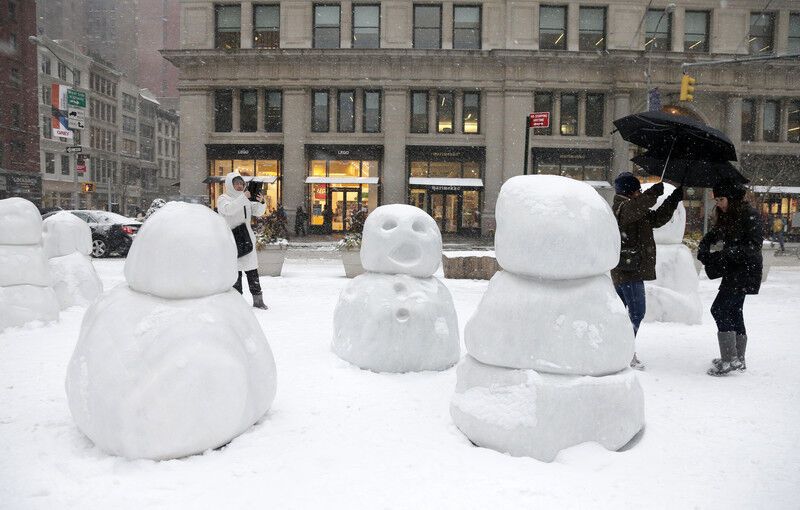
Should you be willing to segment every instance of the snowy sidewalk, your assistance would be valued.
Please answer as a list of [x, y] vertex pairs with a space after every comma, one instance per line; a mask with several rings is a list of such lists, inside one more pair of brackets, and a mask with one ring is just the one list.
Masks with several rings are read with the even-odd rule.
[[[64, 387], [65, 368], [76, 342], [84, 309], [74, 308], [62, 313], [60, 324], [11, 330], [0, 335], [0, 509], [105, 508], [454, 508], [797, 508], [800, 489], [800, 377], [797, 341], [800, 326], [800, 269], [773, 267], [760, 295], [748, 297], [744, 309], [749, 330], [748, 373], [715, 379], [704, 375], [710, 359], [717, 354], [715, 328], [708, 311], [719, 283], [700, 280], [705, 322], [699, 326], [643, 323], [637, 351], [649, 367], [640, 375], [646, 398], [646, 428], [641, 440], [626, 452], [608, 452], [594, 445], [582, 445], [566, 451], [551, 465], [472, 446], [452, 423], [447, 409], [455, 385], [455, 372], [385, 375], [357, 370], [330, 352], [333, 308], [346, 280], [339, 260], [288, 259], [282, 277], [261, 279], [270, 311], [256, 313], [276, 356], [279, 389], [272, 409], [261, 423], [221, 449], [185, 459], [162, 462], [124, 460], [102, 454], [77, 430], [67, 408]], [[462, 330], [486, 288], [487, 281], [445, 280], [453, 295]], [[106, 289], [123, 281], [121, 258], [94, 261]]]

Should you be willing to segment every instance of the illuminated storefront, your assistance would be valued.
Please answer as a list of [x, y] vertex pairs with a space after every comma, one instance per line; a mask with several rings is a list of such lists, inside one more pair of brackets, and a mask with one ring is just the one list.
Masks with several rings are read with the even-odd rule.
[[408, 165], [409, 203], [426, 211], [434, 218], [443, 234], [480, 235], [480, 211], [482, 199], [485, 152], [484, 147], [436, 147], [410, 146], [406, 148]]
[[312, 233], [346, 232], [349, 228], [353, 214], [363, 207], [369, 212], [380, 204], [379, 190], [380, 164], [383, 157], [383, 146], [318, 145], [306, 147], [308, 165], [307, 186], [310, 229]]
[[209, 186], [209, 196], [212, 207], [216, 207], [216, 199], [222, 193], [225, 176], [232, 171], [237, 171], [248, 180], [254, 178], [263, 183], [264, 196], [268, 214], [276, 209], [281, 202], [281, 190], [283, 147], [279, 145], [248, 145], [220, 144], [206, 146], [209, 173], [205, 181]]

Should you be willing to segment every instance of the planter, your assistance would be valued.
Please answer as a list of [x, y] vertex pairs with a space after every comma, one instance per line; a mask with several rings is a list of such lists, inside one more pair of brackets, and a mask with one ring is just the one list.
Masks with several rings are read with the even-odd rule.
[[353, 278], [365, 272], [361, 263], [360, 254], [360, 250], [341, 250], [341, 257], [345, 272], [347, 278]]
[[284, 244], [271, 244], [257, 250], [258, 270], [260, 276], [280, 276], [285, 259], [287, 246]]
[[493, 252], [487, 255], [449, 254], [445, 252], [442, 258], [444, 278], [449, 279], [468, 279], [489, 280], [493, 277], [495, 273], [501, 269], [494, 256]]

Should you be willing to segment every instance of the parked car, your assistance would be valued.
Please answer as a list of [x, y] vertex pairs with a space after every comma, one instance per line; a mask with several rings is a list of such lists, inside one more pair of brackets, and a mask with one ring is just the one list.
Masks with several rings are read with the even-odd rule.
[[[126, 256], [135, 236], [143, 223], [112, 212], [97, 210], [67, 210], [84, 221], [90, 226], [92, 234], [92, 256], [98, 258], [107, 256], [116, 253], [122, 256]], [[53, 211], [43, 215], [44, 219], [60, 211]]]

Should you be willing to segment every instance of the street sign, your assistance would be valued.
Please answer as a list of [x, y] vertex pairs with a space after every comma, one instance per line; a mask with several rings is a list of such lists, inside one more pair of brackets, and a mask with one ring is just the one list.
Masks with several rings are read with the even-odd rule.
[[74, 107], [70, 107], [68, 111], [68, 117], [70, 121], [81, 121], [81, 122], [85, 121], [85, 109], [74, 109]]
[[550, 128], [550, 112], [535, 112], [529, 115], [529, 127], [538, 128]]
[[86, 93], [70, 88], [67, 92], [67, 104], [70, 109], [76, 108], [85, 110], [86, 106]]
[[69, 153], [78, 153], [82, 152], [82, 146], [78, 145], [74, 146], [69, 146], [66, 148], [66, 152]]
[[87, 167], [85, 163], [79, 160], [77, 164], [76, 165], [76, 170], [78, 174], [85, 174], [87, 170]]

